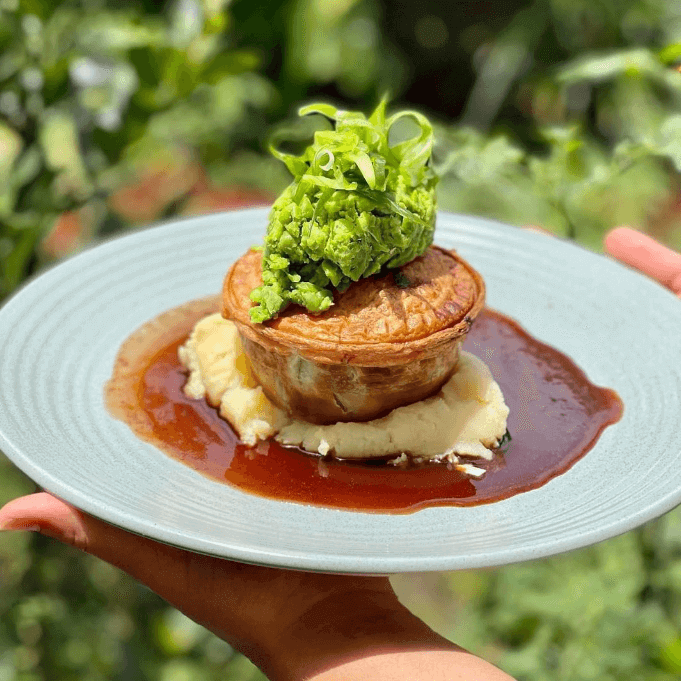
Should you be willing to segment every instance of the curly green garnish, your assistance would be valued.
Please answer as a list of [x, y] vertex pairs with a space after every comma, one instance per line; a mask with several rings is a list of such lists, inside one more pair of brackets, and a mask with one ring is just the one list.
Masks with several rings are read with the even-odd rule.
[[[317, 131], [312, 144], [300, 156], [284, 153], [271, 146], [271, 153], [286, 164], [295, 179], [273, 204], [266, 236], [262, 264], [263, 284], [251, 293], [251, 300], [257, 303], [250, 311], [252, 322], [260, 323], [273, 318], [290, 303], [297, 303], [312, 312], [322, 312], [333, 304], [333, 289], [343, 291], [353, 282], [376, 273], [383, 268], [400, 267], [423, 253], [432, 242], [435, 224], [435, 188], [437, 178], [430, 165], [434, 137], [433, 128], [424, 115], [407, 110], [386, 118], [386, 102], [382, 101], [369, 118], [358, 112], [340, 111], [333, 106], [318, 104], [301, 108], [299, 115], [321, 114], [335, 123], [335, 130]], [[412, 119], [420, 132], [410, 139], [390, 145], [389, 134], [394, 125], [403, 118]]]

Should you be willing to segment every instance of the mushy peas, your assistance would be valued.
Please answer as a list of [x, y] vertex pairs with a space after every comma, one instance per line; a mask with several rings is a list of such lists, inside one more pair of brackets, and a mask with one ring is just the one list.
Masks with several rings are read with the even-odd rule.
[[[313, 141], [300, 156], [283, 153], [272, 147], [271, 152], [286, 164], [294, 180], [273, 204], [264, 245], [261, 285], [249, 296], [256, 304], [250, 311], [251, 321], [260, 323], [273, 318], [293, 302], [316, 314], [333, 306], [333, 291], [344, 291], [353, 282], [377, 273], [383, 268], [398, 268], [422, 254], [433, 241], [436, 213], [435, 187], [438, 179], [430, 164], [434, 137], [432, 125], [422, 114], [407, 110], [386, 118], [386, 104], [384, 100], [368, 119], [360, 112], [341, 111], [329, 105], [318, 104], [302, 108], [299, 115], [319, 114], [334, 122], [334, 129], [317, 131]], [[418, 134], [401, 142], [391, 143], [391, 135], [399, 124], [409, 121], [417, 126]]]

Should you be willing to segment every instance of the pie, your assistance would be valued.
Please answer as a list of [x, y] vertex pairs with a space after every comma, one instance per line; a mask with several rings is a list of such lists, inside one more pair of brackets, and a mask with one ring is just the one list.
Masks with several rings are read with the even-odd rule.
[[314, 423], [326, 424], [342, 421], [366, 421], [381, 417], [395, 408], [424, 399], [436, 393], [456, 370], [460, 346], [485, 302], [485, 286], [482, 277], [454, 251], [431, 245], [424, 254], [395, 270], [388, 270], [351, 284], [344, 292], [334, 292], [334, 304], [325, 312], [314, 314], [293, 304], [277, 317], [264, 323], [252, 323], [249, 313], [251, 307], [250, 292], [261, 284], [262, 251], [252, 249], [234, 263], [225, 277], [222, 295], [222, 316], [235, 323], [254, 374], [269, 399], [293, 417]]

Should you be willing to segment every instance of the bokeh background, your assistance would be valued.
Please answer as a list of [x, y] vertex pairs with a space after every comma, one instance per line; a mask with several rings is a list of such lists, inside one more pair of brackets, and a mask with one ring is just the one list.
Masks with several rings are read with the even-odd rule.
[[[498, 218], [517, 225], [536, 224], [598, 250], [605, 230], [626, 222], [675, 247], [681, 243], [681, 3], [664, 0], [260, 0], [63, 0], [0, 0], [0, 300], [40, 269], [98, 239], [171, 217], [267, 203], [289, 182], [284, 167], [267, 154], [267, 139], [278, 127], [293, 125], [299, 105], [319, 99], [368, 112], [386, 92], [396, 106], [419, 108], [438, 123], [438, 160], [444, 167], [439, 196], [440, 208]], [[555, 558], [486, 571], [398, 576], [393, 581], [402, 599], [437, 630], [527, 681], [668, 681], [681, 678], [681, 508], [636, 531], [596, 546]], [[0, 537], [0, 681], [192, 681], [264, 679], [244, 658], [115, 569], [37, 536], [16, 533]], [[0, 455], [0, 503], [35, 489], [33, 484]]]

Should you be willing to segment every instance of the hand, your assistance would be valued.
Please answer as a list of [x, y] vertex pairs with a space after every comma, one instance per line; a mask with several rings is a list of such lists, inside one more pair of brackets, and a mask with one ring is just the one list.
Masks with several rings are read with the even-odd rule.
[[83, 513], [45, 492], [13, 500], [0, 510], [0, 530], [35, 530], [103, 559], [133, 576], [180, 610], [246, 655], [274, 681], [341, 681], [367, 679], [374, 681], [426, 680], [503, 681], [511, 678], [496, 668], [437, 635], [399, 603], [387, 578], [304, 573], [242, 564], [183, 551], [127, 532]]
[[606, 252], [621, 262], [634, 268], [649, 276], [681, 297], [681, 254], [667, 248], [648, 236], [627, 227], [619, 227], [609, 232], [606, 236], [604, 242]]

